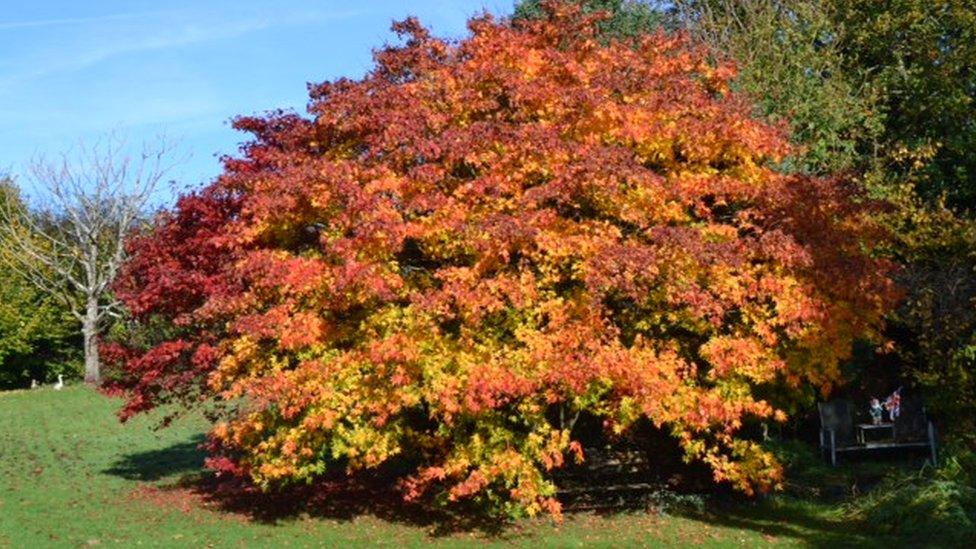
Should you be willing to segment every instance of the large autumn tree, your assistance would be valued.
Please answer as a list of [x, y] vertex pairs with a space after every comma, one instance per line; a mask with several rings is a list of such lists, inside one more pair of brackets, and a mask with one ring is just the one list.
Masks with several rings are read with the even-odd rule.
[[112, 351], [124, 361], [130, 393], [123, 417], [165, 402], [222, 399], [228, 406], [209, 436], [210, 466], [271, 488], [340, 471], [351, 474], [397, 460], [417, 465], [400, 483], [408, 499], [438, 493], [447, 503], [471, 498], [512, 513], [559, 512], [550, 473], [568, 457], [586, 458], [574, 436], [574, 420], [582, 413], [599, 417], [612, 437], [645, 418], [672, 433], [689, 458], [710, 464], [716, 480], [749, 492], [776, 486], [780, 467], [758, 444], [738, 434], [745, 422], [784, 415], [757, 395], [772, 385], [831, 387], [854, 338], [874, 335], [892, 296], [886, 266], [868, 254], [878, 235], [854, 186], [840, 179], [781, 174], [768, 167], [790, 151], [784, 131], [751, 118], [751, 104], [727, 89], [733, 71], [681, 39], [660, 34], [625, 40], [596, 40], [594, 18], [569, 4], [548, 1], [543, 18], [502, 23], [487, 16], [470, 21], [470, 37], [458, 42], [439, 41], [412, 19], [394, 26], [406, 44], [377, 52], [375, 68], [361, 81], [341, 80], [312, 87], [308, 118], [286, 113], [237, 120], [236, 127], [255, 134], [240, 158], [225, 160], [225, 174], [199, 192], [184, 197], [152, 230], [129, 241], [131, 257], [116, 289], [136, 322], [158, 337]]

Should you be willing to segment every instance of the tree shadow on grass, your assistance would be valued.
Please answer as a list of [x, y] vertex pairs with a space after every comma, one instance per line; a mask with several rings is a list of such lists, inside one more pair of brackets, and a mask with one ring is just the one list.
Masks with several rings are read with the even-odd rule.
[[152, 482], [173, 476], [199, 473], [203, 466], [205, 454], [200, 448], [200, 444], [204, 441], [204, 435], [198, 434], [186, 440], [164, 448], [127, 454], [117, 461], [109, 468], [102, 472], [129, 480]]
[[[297, 519], [318, 518], [340, 521], [352, 521], [359, 517], [372, 516], [391, 523], [423, 528], [434, 536], [476, 532], [494, 539], [518, 539], [521, 530], [508, 521], [486, 515], [474, 508], [446, 510], [424, 502], [405, 502], [401, 494], [393, 487], [402, 471], [388, 470], [374, 471], [351, 479], [337, 476], [308, 485], [292, 486], [278, 491], [264, 492], [249, 483], [238, 479], [218, 476], [203, 469], [204, 452], [198, 447], [204, 438], [200, 435], [165, 448], [125, 455], [104, 472], [130, 480], [149, 482], [164, 481], [154, 489], [191, 497], [203, 507], [262, 523], [271, 524]], [[694, 521], [715, 526], [749, 530], [767, 536], [795, 539], [813, 547], [881, 546], [884, 541], [861, 533], [837, 520], [825, 517], [824, 508], [788, 497], [756, 502], [741, 498], [715, 497], [704, 510], [677, 514]], [[636, 509], [607, 507], [594, 513], [590, 510], [580, 515], [612, 516], [619, 513], [633, 513]], [[576, 512], [569, 510], [566, 517], [571, 519]]]
[[339, 478], [323, 480], [310, 485], [293, 486], [271, 492], [264, 492], [245, 481], [206, 475], [182, 484], [203, 500], [208, 507], [242, 516], [254, 521], [273, 524], [298, 518], [318, 518], [340, 521], [352, 521], [360, 517], [369, 516], [391, 523], [423, 528], [431, 535], [438, 536], [476, 532], [496, 539], [513, 537], [517, 534], [510, 528], [511, 523], [503, 519], [489, 516], [475, 509], [456, 509], [449, 511], [426, 502], [407, 502], [395, 487], [395, 481], [381, 472], [361, 475], [354, 478]]
[[890, 546], [895, 540], [870, 534], [837, 516], [831, 517], [827, 507], [809, 501], [799, 500], [786, 495], [756, 501], [748, 501], [741, 498], [712, 502], [704, 512], [684, 513], [685, 518], [715, 526], [754, 531], [766, 537], [788, 538], [797, 540], [808, 546], [821, 548], [854, 547], [879, 547]]
[[449, 512], [425, 503], [406, 502], [395, 488], [397, 472], [390, 470], [373, 471], [351, 479], [339, 476], [307, 485], [290, 486], [276, 491], [264, 492], [249, 482], [226, 476], [219, 476], [204, 468], [205, 452], [199, 448], [204, 439], [203, 435], [196, 436], [165, 448], [126, 454], [103, 472], [129, 480], [157, 483], [150, 490], [191, 498], [206, 508], [242, 517], [250, 521], [272, 524], [290, 520], [313, 517], [341, 521], [351, 521], [359, 517], [371, 516], [390, 522], [425, 528], [432, 535], [441, 536], [464, 532], [477, 532], [496, 538], [511, 538], [513, 534], [507, 522], [472, 510], [463, 509]]

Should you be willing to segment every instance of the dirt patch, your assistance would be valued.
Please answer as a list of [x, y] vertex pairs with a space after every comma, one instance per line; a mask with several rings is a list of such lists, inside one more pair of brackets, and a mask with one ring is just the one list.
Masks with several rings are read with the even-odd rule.
[[205, 503], [202, 497], [189, 488], [183, 487], [161, 487], [149, 485], [141, 485], [131, 491], [128, 498], [132, 501], [142, 502], [168, 509], [174, 509], [186, 514], [205, 507]]

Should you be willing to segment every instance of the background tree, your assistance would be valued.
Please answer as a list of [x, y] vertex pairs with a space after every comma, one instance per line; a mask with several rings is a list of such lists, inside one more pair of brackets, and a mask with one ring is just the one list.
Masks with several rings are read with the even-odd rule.
[[[43, 294], [17, 271], [8, 268], [5, 261], [0, 261], [0, 388], [23, 388], [29, 386], [32, 379], [41, 382], [50, 381], [59, 373], [71, 375], [76, 372], [76, 358], [78, 353], [72, 351], [77, 342], [73, 336], [77, 332], [74, 321], [56, 298]], [[10, 179], [0, 178], [0, 208], [18, 211], [25, 216], [30, 214], [20, 200], [16, 186]], [[0, 255], [11, 253], [12, 247], [0, 235]]]
[[890, 320], [890, 334], [899, 344], [896, 349], [899, 365], [898, 371], [904, 379], [926, 390], [927, 407], [943, 418], [944, 432], [955, 442], [963, 442], [976, 451], [976, 222], [940, 204], [926, 204], [914, 193], [907, 192], [896, 200], [907, 202], [887, 216], [896, 230], [897, 241], [889, 253], [903, 264], [897, 278], [906, 291], [906, 298]]
[[878, 91], [866, 81], [870, 68], [847, 63], [839, 44], [839, 28], [827, 6], [822, 0], [677, 0], [668, 7], [669, 26], [686, 32], [708, 46], [717, 57], [734, 59], [739, 71], [734, 86], [753, 98], [762, 116], [789, 124], [791, 140], [797, 145], [797, 152], [781, 168], [788, 170], [825, 173], [870, 166], [874, 156], [873, 145], [883, 127], [883, 113], [878, 104]]
[[[578, 4], [584, 13], [606, 13], [607, 17], [595, 22], [598, 32], [597, 36], [601, 40], [635, 38], [660, 28], [666, 22], [666, 15], [653, 3], [643, 0], [580, 0]], [[528, 20], [546, 17], [545, 0], [527, 0], [516, 3], [513, 15], [514, 20]]]
[[7, 245], [7, 252], [1, 256], [6, 266], [31, 283], [44, 295], [56, 297], [80, 324], [83, 343], [85, 381], [94, 383], [100, 380], [98, 338], [107, 317], [116, 312], [118, 303], [111, 293], [111, 285], [125, 256], [124, 238], [145, 211], [153, 192], [168, 169], [170, 147], [165, 144], [145, 148], [136, 158], [127, 154], [124, 140], [111, 136], [102, 142], [63, 154], [57, 160], [37, 159], [29, 167], [30, 188], [37, 192], [36, 200], [27, 215], [14, 201], [0, 202], [0, 236]]
[[941, 423], [951, 440], [964, 442], [976, 451], [976, 383], [972, 374], [976, 365], [976, 158], [973, 153], [976, 149], [976, 3], [970, 0], [917, 0], [846, 2], [831, 0], [824, 3], [841, 30], [837, 42], [846, 70], [855, 66], [868, 72], [867, 84], [877, 91], [878, 104], [886, 119], [876, 145], [879, 167], [870, 175], [876, 188], [897, 207], [885, 219], [899, 239], [889, 254], [904, 266], [899, 278], [908, 295], [891, 324], [903, 376], [926, 390], [928, 408], [945, 419]]
[[866, 84], [872, 87], [885, 118], [879, 147], [887, 160], [885, 170], [901, 179], [910, 179], [919, 195], [931, 204], [944, 197], [946, 206], [972, 217], [976, 208], [976, 91], [976, 2], [969, 0], [868, 0], [856, 2], [824, 0], [823, 4], [836, 29], [834, 42], [843, 62], [842, 71], [863, 73]]
[[976, 144], [976, 4], [970, 0], [915, 0], [850, 2], [845, 0], [679, 0], [657, 8], [670, 14], [667, 25], [684, 30], [710, 46], [717, 55], [730, 55], [740, 66], [738, 85], [757, 100], [767, 115], [790, 120], [793, 138], [807, 148], [807, 167], [874, 169], [895, 188], [909, 178], [916, 191], [930, 204], [944, 195], [950, 208], [963, 211], [974, 207], [973, 159], [971, 153]]
[[116, 289], [138, 324], [169, 326], [157, 340], [112, 351], [125, 359], [130, 391], [124, 417], [174, 399], [191, 403], [216, 397], [232, 405], [210, 434], [211, 466], [268, 487], [313, 480], [333, 470], [353, 474], [405, 459], [411, 472], [400, 480], [409, 498], [435, 492], [445, 503], [472, 500], [509, 513], [559, 512], [549, 471], [580, 452], [575, 417], [590, 414], [615, 438], [645, 419], [672, 435], [689, 459], [708, 463], [716, 479], [750, 493], [775, 487], [780, 473], [774, 458], [739, 429], [751, 420], [783, 420], [783, 413], [758, 395], [769, 385], [831, 387], [854, 338], [874, 336], [892, 296], [886, 263], [868, 255], [880, 234], [855, 186], [842, 179], [783, 174], [770, 166], [791, 151], [782, 131], [753, 118], [753, 105], [727, 88], [734, 70], [714, 63], [706, 51], [660, 33], [622, 41], [597, 37], [596, 20], [570, 4], [549, 2], [543, 19], [498, 22], [486, 17], [470, 22], [472, 37], [453, 44], [434, 38], [414, 20], [395, 25], [407, 44], [378, 52], [376, 67], [363, 80], [330, 82], [313, 88], [309, 119], [291, 113], [242, 119], [236, 125], [256, 135], [214, 184], [184, 198], [151, 229], [130, 242], [131, 257]]

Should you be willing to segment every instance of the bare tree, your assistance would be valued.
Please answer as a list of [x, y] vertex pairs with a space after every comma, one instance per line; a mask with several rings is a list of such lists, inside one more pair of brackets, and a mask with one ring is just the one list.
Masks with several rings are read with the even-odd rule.
[[107, 317], [119, 314], [119, 304], [111, 294], [111, 285], [125, 257], [125, 237], [146, 214], [150, 199], [172, 165], [173, 148], [165, 141], [143, 146], [139, 155], [128, 155], [126, 141], [114, 134], [91, 145], [83, 144], [54, 158], [37, 157], [28, 166], [28, 188], [36, 193], [29, 209], [15, 206], [13, 201], [0, 201], [0, 235], [10, 248], [0, 258], [11, 268], [19, 272], [40, 289], [58, 297], [80, 323], [84, 345], [85, 381], [94, 383], [100, 380], [100, 362], [97, 341]]

